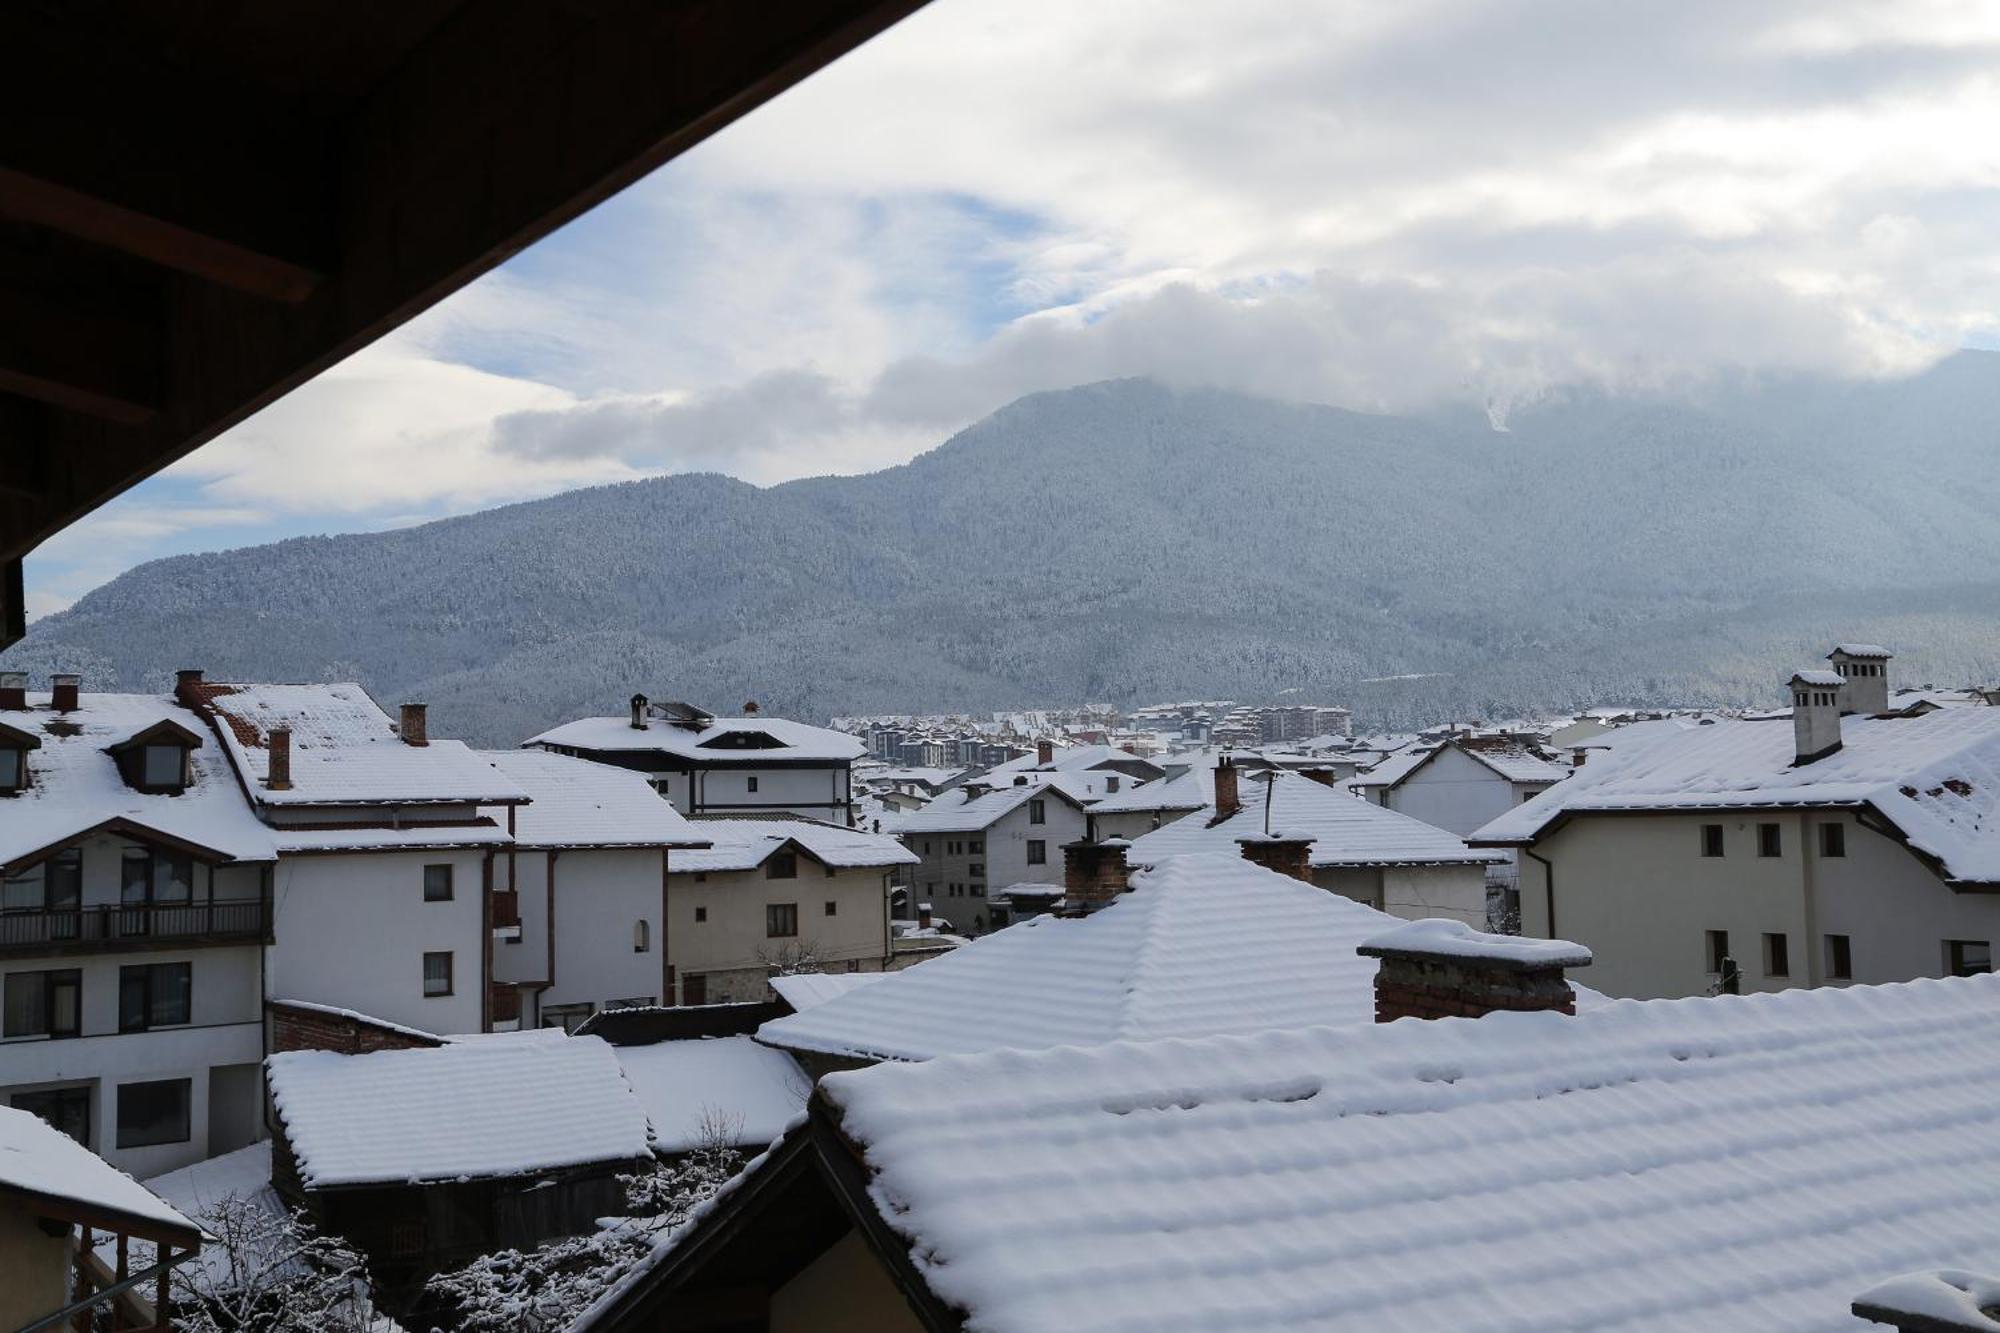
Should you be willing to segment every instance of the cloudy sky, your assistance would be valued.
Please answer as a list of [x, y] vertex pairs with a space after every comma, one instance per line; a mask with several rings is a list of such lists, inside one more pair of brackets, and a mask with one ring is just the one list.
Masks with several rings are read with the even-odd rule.
[[1959, 346], [2000, 346], [2000, 12], [1990, 0], [1364, 0], [935, 0], [927, 9], [47, 545], [29, 563], [31, 609], [45, 614], [142, 559], [295, 535], [385, 527], [594, 483], [674, 471], [721, 470], [757, 483], [897, 464], [1021, 393], [1134, 373], [1388, 411], [1461, 396], [1504, 411], [1561, 382], [1652, 390], [1767, 369], [1870, 376], [1909, 374]]

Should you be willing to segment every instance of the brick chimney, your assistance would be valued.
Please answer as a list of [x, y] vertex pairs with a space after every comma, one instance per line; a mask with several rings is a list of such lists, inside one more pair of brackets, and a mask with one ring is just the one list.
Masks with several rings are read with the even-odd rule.
[[1064, 844], [1064, 915], [1075, 916], [1087, 915], [1107, 905], [1129, 889], [1129, 867], [1124, 856], [1130, 843], [1121, 837], [1098, 842], [1085, 839]]
[[1225, 754], [1219, 758], [1214, 773], [1214, 798], [1215, 814], [1212, 823], [1218, 823], [1231, 817], [1241, 810], [1238, 783], [1238, 772], [1229, 756]]
[[916, 905], [918, 928], [926, 930], [931, 929], [933, 921], [932, 910], [932, 904], [928, 902], [923, 902]]
[[1479, 1017], [1497, 1011], [1555, 1011], [1573, 1015], [1575, 995], [1564, 974], [1567, 968], [1587, 966], [1593, 957], [1587, 948], [1566, 941], [1486, 934], [1456, 920], [1428, 919], [1401, 925], [1369, 937], [1356, 952], [1381, 960], [1376, 979], [1376, 1022], [1385, 1023], [1401, 1018]]
[[290, 769], [292, 733], [290, 727], [274, 727], [266, 733], [267, 756], [266, 789], [277, 791], [289, 790], [291, 786]]
[[63, 712], [74, 711], [79, 707], [80, 677], [73, 673], [60, 673], [51, 675], [52, 706], [56, 711]]
[[185, 668], [177, 671], [174, 695], [176, 702], [185, 707], [197, 708], [204, 702], [202, 695], [202, 687], [204, 683], [204, 670], [197, 668]]
[[1307, 837], [1289, 837], [1280, 832], [1247, 835], [1236, 839], [1244, 858], [1267, 869], [1310, 883], [1311, 879], [1310, 852], [1314, 839]]
[[633, 729], [648, 730], [647, 711], [649, 700], [643, 693], [635, 693], [630, 700], [630, 725]]
[[27, 672], [9, 671], [0, 673], [0, 710], [19, 711], [27, 708], [26, 694], [28, 677]]
[[401, 705], [399, 735], [406, 744], [413, 746], [427, 746], [427, 705], [420, 702], [406, 702]]
[[1037, 765], [1043, 767], [1051, 766], [1053, 760], [1053, 745], [1051, 740], [1041, 739], [1036, 742]]
[[1795, 740], [1795, 766], [1809, 764], [1842, 748], [1841, 702], [1845, 680], [1831, 670], [1796, 671], [1787, 684], [1792, 693]]
[[1309, 765], [1298, 770], [1301, 776], [1327, 787], [1337, 787], [1337, 771], [1332, 765]]

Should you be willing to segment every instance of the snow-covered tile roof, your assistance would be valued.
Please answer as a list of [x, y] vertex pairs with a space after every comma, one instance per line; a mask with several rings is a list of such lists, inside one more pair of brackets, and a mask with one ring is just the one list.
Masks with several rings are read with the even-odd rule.
[[316, 1051], [275, 1053], [266, 1062], [271, 1097], [296, 1155], [302, 1182], [309, 1188], [502, 1176], [582, 1164], [646, 1158], [650, 1151], [646, 1111], [625, 1078], [612, 1048], [600, 1039], [534, 1032], [483, 1037], [432, 1048], [349, 1055]]
[[791, 1049], [869, 1058], [912, 1060], [1003, 1047], [1027, 1048], [1316, 1024], [1372, 1022], [1375, 963], [1354, 953], [1364, 939], [1398, 922], [1383, 912], [1246, 862], [1232, 848], [1229, 856], [1179, 856], [1132, 877], [1133, 891], [1085, 918], [1038, 917], [994, 932], [942, 956], [803, 1012], [764, 1023], [757, 1039]]
[[1842, 643], [1836, 645], [1832, 651], [1827, 654], [1828, 659], [1840, 653], [1855, 658], [1886, 659], [1893, 657], [1891, 650], [1878, 644], [1860, 643]]
[[1213, 803], [1213, 766], [1197, 766], [1180, 775], [1150, 782], [1102, 797], [1091, 805], [1092, 813], [1141, 813], [1172, 810], [1198, 810]]
[[789, 1123], [803, 1111], [813, 1083], [792, 1057], [743, 1035], [613, 1047], [626, 1077], [647, 1111], [655, 1146], [663, 1152], [682, 1152], [709, 1145], [710, 1136], [720, 1136], [729, 1147], [762, 1149], [781, 1135]]
[[530, 796], [532, 802], [516, 811], [514, 829], [516, 845], [526, 848], [635, 847], [692, 848], [709, 841], [638, 773], [543, 750], [480, 751], [481, 756]]
[[890, 974], [882, 972], [857, 972], [853, 973], [803, 973], [770, 978], [769, 983], [774, 992], [796, 1012], [802, 1012], [839, 997], [856, 988], [879, 981]]
[[[529, 738], [524, 746], [554, 745], [601, 751], [657, 752], [683, 759], [717, 761], [800, 761], [851, 762], [867, 753], [866, 743], [848, 734], [786, 719], [762, 716], [715, 718], [699, 732], [655, 719], [643, 730], [632, 728], [628, 717], [588, 717], [565, 723]], [[740, 740], [762, 736], [776, 744], [743, 747]]]
[[1078, 773], [1095, 770], [1101, 765], [1118, 762], [1148, 764], [1158, 768], [1157, 762], [1105, 743], [1053, 748], [1050, 765], [1045, 766], [1040, 763], [1038, 753], [1021, 756], [994, 766], [987, 771], [997, 776], [1045, 768], [1064, 773]]
[[1544, 759], [1523, 746], [1496, 747], [1469, 745], [1460, 747], [1468, 755], [1510, 781], [1524, 783], [1560, 781], [1569, 775], [1570, 770]]
[[1790, 680], [1794, 682], [1824, 688], [1841, 688], [1847, 684], [1847, 678], [1836, 671], [1824, 669], [1806, 669], [1795, 671]]
[[21, 1193], [43, 1196], [110, 1214], [139, 1226], [160, 1229], [169, 1240], [179, 1233], [199, 1233], [199, 1227], [169, 1203], [33, 1113], [0, 1106], [0, 1194]]
[[[526, 794], [467, 746], [457, 740], [431, 740], [421, 747], [402, 743], [390, 718], [358, 684], [240, 684], [206, 682], [196, 687], [215, 719], [231, 758], [257, 802], [270, 806], [459, 803], [501, 804], [526, 800]], [[291, 728], [291, 787], [273, 791], [268, 786], [268, 733], [275, 727]]]
[[1053, 789], [1080, 805], [1093, 798], [1077, 794], [1083, 789], [1071, 775], [1019, 774], [1028, 780], [1018, 785], [1007, 785], [988, 792], [976, 792], [963, 787], [942, 793], [922, 808], [884, 821], [884, 828], [900, 835], [976, 831], [987, 828], [1031, 798], [1044, 797]]
[[688, 820], [695, 837], [710, 844], [706, 849], [673, 852], [669, 865], [674, 873], [711, 873], [754, 869], [788, 843], [795, 843], [825, 864], [840, 869], [882, 867], [915, 863], [920, 859], [891, 836], [842, 827], [808, 819], [742, 819], [731, 817]]
[[1286, 837], [1311, 837], [1310, 862], [1313, 867], [1499, 863], [1505, 855], [1472, 847], [1450, 832], [1358, 798], [1348, 792], [1294, 773], [1278, 772], [1269, 776], [1239, 779], [1241, 812], [1213, 826], [1204, 811], [1192, 814], [1136, 838], [1127, 858], [1131, 864], [1148, 864], [1162, 858], [1193, 853], [1236, 854], [1238, 838], [1265, 832], [1266, 782], [1270, 783], [1270, 830]]
[[1604, 732], [1570, 744], [1564, 748], [1613, 751], [1647, 743], [1691, 729], [1705, 723], [1697, 718], [1677, 716], [1639, 721], [1616, 726]]
[[1522, 1330], [1860, 1330], [1848, 1302], [1873, 1283], [1918, 1267], [1989, 1266], [2000, 1247], [2000, 1106], [1978, 1073], [2000, 1062], [2000, 976], [1704, 999], [1610, 1003], [1577, 1015], [1510, 1014], [1077, 1049], [1004, 1052], [832, 1074], [820, 1085], [873, 1173], [871, 1198], [907, 1240], [929, 1287], [985, 1333], [1348, 1329], [1517, 1333]]
[[1395, 783], [1432, 755], [1432, 749], [1401, 751], [1388, 756], [1371, 768], [1354, 776], [1346, 785], [1357, 788], [1389, 786]]
[[[163, 698], [147, 695], [84, 693], [76, 710], [60, 714], [48, 707], [48, 695], [31, 696], [29, 710], [0, 712], [0, 722], [36, 736], [42, 744], [27, 754], [32, 786], [15, 796], [0, 800], [0, 866], [12, 863], [112, 821], [204, 848], [223, 858], [244, 861], [270, 861], [276, 854], [270, 833], [257, 818], [211, 731], [199, 717]], [[167, 720], [197, 736], [201, 744], [191, 752], [193, 783], [179, 795], [141, 793], [126, 784], [106, 747]]]
[[507, 846], [515, 842], [501, 825], [488, 816], [471, 823], [404, 827], [331, 828], [316, 826], [271, 827], [270, 834], [279, 852], [294, 854], [343, 851], [410, 851], [470, 847]]
[[2000, 708], [1945, 709], [1910, 718], [1851, 715], [1842, 719], [1842, 749], [1798, 767], [1793, 728], [1777, 721], [1721, 721], [1592, 759], [1568, 779], [1498, 817], [1473, 835], [1474, 841], [1491, 844], [1528, 843], [1566, 813], [1603, 811], [1871, 807], [1898, 828], [1912, 847], [1938, 861], [1948, 879], [1970, 883], [2000, 883]]

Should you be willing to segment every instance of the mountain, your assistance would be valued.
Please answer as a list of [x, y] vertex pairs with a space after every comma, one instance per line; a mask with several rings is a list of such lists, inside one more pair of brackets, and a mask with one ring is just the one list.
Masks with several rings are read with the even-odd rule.
[[397, 531], [305, 539], [144, 564], [37, 624], [0, 666], [84, 672], [88, 687], [164, 688], [176, 666], [203, 666], [214, 678], [361, 679], [380, 699], [427, 698], [439, 732], [502, 745], [579, 712], [619, 710], [633, 689], [731, 709], [747, 698], [792, 716], [1220, 696], [1351, 701], [1363, 722], [1388, 724], [1604, 702], [1775, 702], [1777, 678], [1842, 636], [1895, 643], [1903, 680], [2000, 679], [2000, 356], [1965, 352], [1912, 379], [1882, 383], [1762, 382], [1677, 400], [1568, 393], [1513, 414], [1501, 432], [1473, 411], [1397, 418], [1124, 380], [1023, 398], [906, 465], [861, 477], [807, 479], [763, 489], [716, 475], [680, 475], [581, 491]]

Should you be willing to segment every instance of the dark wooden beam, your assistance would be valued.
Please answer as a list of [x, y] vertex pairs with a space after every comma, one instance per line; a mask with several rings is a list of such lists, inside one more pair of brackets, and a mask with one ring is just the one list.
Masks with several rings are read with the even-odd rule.
[[0, 390], [69, 411], [130, 427], [150, 424], [164, 405], [162, 353], [165, 333], [156, 314], [99, 307], [51, 291], [13, 286], [0, 273]]
[[45, 227], [76, 239], [101, 245], [167, 268], [269, 300], [301, 302], [315, 290], [326, 276], [311, 268], [175, 222], [102, 199], [64, 185], [0, 165], [0, 217]]

